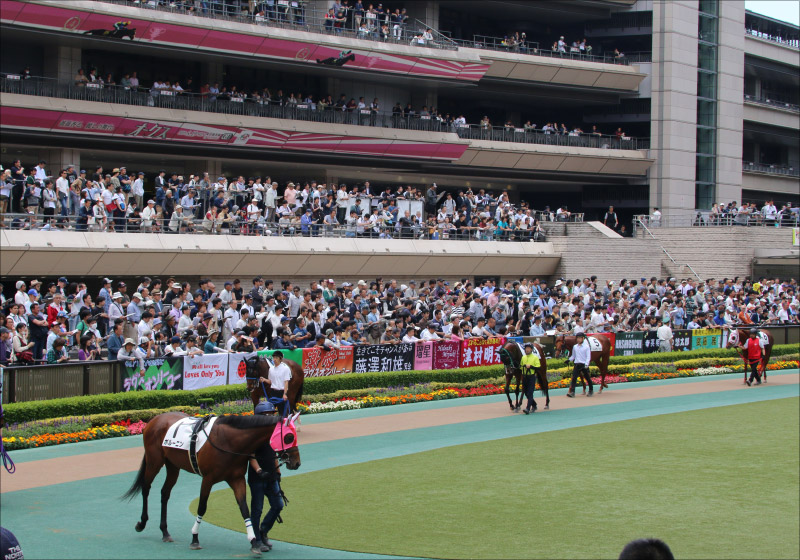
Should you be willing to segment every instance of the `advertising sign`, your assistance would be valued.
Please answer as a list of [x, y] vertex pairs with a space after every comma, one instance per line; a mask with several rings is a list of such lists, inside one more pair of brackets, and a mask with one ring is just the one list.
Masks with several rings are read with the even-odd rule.
[[353, 365], [354, 347], [350, 346], [344, 346], [338, 349], [324, 350], [318, 347], [307, 348], [303, 350], [302, 366], [304, 371], [305, 377], [316, 377], [333, 375], [353, 372]]
[[692, 336], [691, 349], [713, 349], [721, 347], [722, 339], [722, 329], [697, 329], [690, 331]]
[[415, 343], [414, 360], [414, 370], [428, 370], [432, 369], [434, 347], [436, 343], [432, 342]]
[[692, 330], [673, 330], [673, 351], [687, 351], [691, 349], [692, 339]]
[[221, 353], [196, 356], [185, 356], [183, 360], [183, 388], [186, 390], [193, 390], [213, 386], [223, 385], [227, 384], [228, 364], [229, 359], [228, 354]]
[[640, 354], [644, 352], [644, 339], [645, 337], [643, 332], [617, 332], [615, 340], [615, 355], [622, 356]]
[[452, 369], [460, 367], [459, 362], [461, 345], [459, 341], [439, 341], [434, 346], [432, 368], [437, 370], [442, 369]]

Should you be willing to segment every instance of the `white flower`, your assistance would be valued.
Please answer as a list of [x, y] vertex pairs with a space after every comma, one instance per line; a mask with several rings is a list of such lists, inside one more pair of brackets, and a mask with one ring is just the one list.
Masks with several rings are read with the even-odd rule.
[[362, 404], [360, 401], [348, 400], [335, 402], [333, 401], [322, 403], [311, 403], [308, 407], [308, 413], [319, 413], [345, 410], [360, 409]]
[[698, 368], [693, 371], [694, 375], [700, 376], [724, 374], [733, 372], [733, 370], [729, 368], [725, 367], [715, 367], [713, 366], [711, 367]]

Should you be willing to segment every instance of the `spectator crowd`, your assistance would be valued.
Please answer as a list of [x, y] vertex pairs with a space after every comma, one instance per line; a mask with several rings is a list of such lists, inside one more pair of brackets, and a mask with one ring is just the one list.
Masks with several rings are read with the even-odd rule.
[[551, 285], [544, 280], [523, 278], [498, 284], [491, 280], [476, 285], [465, 278], [452, 283], [441, 278], [422, 281], [375, 280], [337, 283], [331, 278], [311, 282], [306, 286], [287, 280], [277, 283], [262, 277], [253, 278], [248, 290], [239, 279], [224, 282], [221, 290], [206, 278], [194, 286], [185, 281], [143, 278], [133, 291], [122, 281], [103, 278], [98, 292], [89, 292], [86, 283], [61, 277], [55, 282], [17, 281], [13, 295], [0, 290], [0, 364], [60, 363], [71, 360], [118, 359], [142, 359], [159, 356], [225, 352], [251, 352], [262, 348], [291, 349], [316, 345], [331, 348], [346, 345], [412, 343], [423, 341], [506, 335], [537, 336], [584, 332], [656, 331], [671, 339], [671, 329], [717, 328], [734, 326], [798, 324], [797, 280], [724, 278], [703, 281], [649, 278], [601, 282], [595, 278], [558, 279]]
[[[71, 165], [59, 171], [55, 181], [44, 160], [28, 170], [19, 159], [3, 172], [0, 181], [0, 226], [19, 229], [68, 229], [99, 232], [106, 231], [180, 233], [192, 232], [212, 234], [334, 236], [392, 238], [513, 240], [520, 241], [543, 240], [545, 235], [534, 210], [525, 201], [516, 206], [510, 202], [507, 191], [495, 194], [481, 188], [477, 193], [470, 188], [458, 190], [456, 194], [439, 190], [435, 183], [418, 189], [412, 185], [374, 189], [369, 181], [359, 185], [330, 185], [313, 181], [301, 183], [288, 182], [279, 194], [279, 185], [269, 177], [217, 177], [215, 181], [206, 173], [187, 176], [161, 171], [153, 180], [152, 198], [145, 199], [145, 173], [129, 173], [125, 166], [106, 170], [100, 165], [90, 174]], [[559, 208], [551, 218], [548, 206], [548, 219], [570, 219], [567, 207]], [[14, 215], [10, 220], [3, 216], [9, 211]]]

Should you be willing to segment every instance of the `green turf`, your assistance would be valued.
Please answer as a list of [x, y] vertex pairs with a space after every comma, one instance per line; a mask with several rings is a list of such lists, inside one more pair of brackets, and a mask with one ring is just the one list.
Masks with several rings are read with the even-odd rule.
[[[305, 507], [291, 507], [291, 523], [276, 526], [270, 536], [285, 541], [351, 551], [442, 558], [613, 558], [630, 539], [654, 535], [668, 542], [677, 558], [798, 558], [800, 554], [800, 422], [800, 398], [777, 400], [658, 416], [445, 448], [416, 454], [341, 467], [285, 478], [283, 487], [292, 501]], [[213, 493], [206, 520], [241, 532], [241, 520], [228, 489]]]

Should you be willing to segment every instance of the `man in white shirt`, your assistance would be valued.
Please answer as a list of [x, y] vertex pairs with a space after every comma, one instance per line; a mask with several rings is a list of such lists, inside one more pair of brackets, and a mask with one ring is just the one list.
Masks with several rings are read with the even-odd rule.
[[283, 353], [279, 350], [273, 353], [272, 357], [274, 365], [269, 368], [268, 379], [260, 378], [260, 382], [267, 383], [267, 390], [270, 397], [282, 398], [285, 402], [286, 409], [288, 406], [288, 392], [289, 382], [292, 377], [291, 370], [287, 364], [283, 362]]
[[141, 208], [143, 203], [144, 188], [143, 184], [144, 172], [139, 172], [136, 179], [133, 182], [131, 188], [131, 193], [135, 198], [137, 207]]
[[422, 341], [416, 336], [416, 332], [420, 329], [414, 325], [408, 327], [407, 333], [403, 336], [402, 341], [404, 343], [415, 343]]
[[668, 352], [672, 351], [672, 343], [673, 335], [672, 330], [669, 325], [670, 318], [666, 315], [662, 321], [662, 325], [658, 327], [656, 335], [659, 342], [659, 352]]
[[433, 341], [442, 340], [442, 338], [437, 334], [436, 330], [439, 326], [439, 324], [434, 322], [429, 322], [426, 329], [422, 333], [421, 337], [423, 341]]
[[569, 391], [566, 396], [573, 398], [578, 374], [582, 373], [584, 378], [588, 383], [589, 389], [587, 396], [591, 397], [593, 394], [593, 384], [589, 372], [589, 365], [591, 361], [591, 350], [585, 334], [579, 331], [576, 335], [576, 342], [573, 348], [569, 361], [573, 362], [573, 369]]
[[67, 177], [67, 169], [61, 171], [59, 178], [56, 181], [56, 189], [58, 196], [59, 203], [61, 204], [61, 215], [65, 216], [69, 214], [69, 194], [70, 192], [69, 181]]
[[47, 174], [45, 169], [46, 163], [43, 159], [35, 168], [35, 174], [34, 176], [35, 180], [41, 184], [43, 184], [47, 177]]
[[151, 199], [147, 201], [147, 205], [141, 212], [141, 230], [144, 232], [149, 232], [153, 225], [153, 221], [156, 217], [157, 213], [155, 209], [155, 201]]
[[777, 210], [772, 200], [768, 200], [765, 204], [762, 209], [762, 213], [768, 225], [774, 225], [777, 217]]

